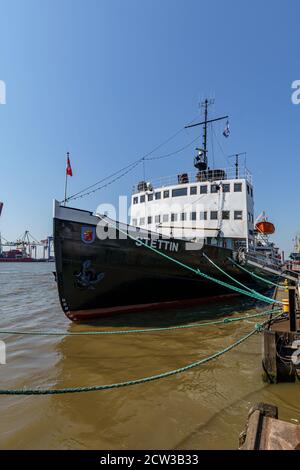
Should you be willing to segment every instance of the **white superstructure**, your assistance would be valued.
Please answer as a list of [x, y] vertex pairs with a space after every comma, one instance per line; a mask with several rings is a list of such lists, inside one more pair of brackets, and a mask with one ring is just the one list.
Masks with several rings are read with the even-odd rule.
[[228, 116], [224, 116], [211, 119], [208, 118], [208, 107], [214, 101], [206, 99], [201, 105], [204, 110], [204, 118], [202, 122], [189, 124], [186, 128], [203, 126], [203, 148], [196, 148], [197, 153], [194, 159], [194, 166], [197, 170], [192, 174], [184, 173], [157, 181], [141, 181], [133, 191], [130, 214], [130, 224], [145, 229], [164, 235], [217, 246], [236, 250], [242, 247], [249, 251], [255, 250], [254, 208], [252, 176], [245, 166], [240, 165], [239, 157], [246, 154], [235, 154], [236, 159], [234, 167], [227, 169], [210, 168], [208, 161], [207, 136], [208, 124], [227, 119], [226, 127], [223, 133], [226, 138], [230, 135]]
[[203, 240], [209, 244], [221, 246], [228, 248], [237, 249], [241, 246], [251, 249], [254, 243], [254, 210], [252, 176], [246, 168], [231, 169], [209, 169], [191, 174], [186, 173], [163, 179], [158, 182], [140, 182], [134, 190], [132, 196], [131, 203], [130, 224], [139, 227], [173, 237], [196, 241]]

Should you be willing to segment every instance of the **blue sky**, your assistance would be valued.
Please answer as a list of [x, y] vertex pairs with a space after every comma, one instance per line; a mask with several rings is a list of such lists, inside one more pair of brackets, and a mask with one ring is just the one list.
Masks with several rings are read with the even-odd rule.
[[[13, 239], [28, 229], [39, 239], [51, 233], [52, 198], [63, 198], [66, 150], [70, 150], [74, 176], [70, 180], [70, 191], [75, 192], [133, 161], [160, 143], [197, 116], [200, 118], [198, 102], [206, 96], [215, 98], [212, 114], [230, 114], [231, 136], [227, 139], [222, 138], [219, 125], [215, 128], [225, 155], [247, 150], [248, 165], [254, 174], [256, 214], [265, 209], [277, 228], [275, 239], [288, 254], [292, 247], [292, 238], [300, 228], [299, 211], [299, 173], [300, 106], [291, 103], [291, 83], [300, 78], [299, 61], [299, 3], [293, 0], [265, 2], [257, 1], [214, 0], [208, 1], [194, 0], [1, 0], [0, 5], [0, 79], [5, 81], [7, 89], [7, 104], [0, 106], [0, 147], [1, 175], [0, 198], [5, 204], [0, 223], [0, 230], [6, 238]], [[101, 202], [116, 202], [118, 194], [129, 194], [133, 183], [142, 178], [142, 167], [131, 175], [89, 198], [75, 202], [78, 207], [94, 209]], [[193, 146], [177, 156], [146, 165], [147, 178], [192, 170]], [[197, 129], [181, 134], [157, 153], [161, 154], [175, 150], [197, 136]], [[224, 165], [224, 156], [215, 143], [215, 162]]]

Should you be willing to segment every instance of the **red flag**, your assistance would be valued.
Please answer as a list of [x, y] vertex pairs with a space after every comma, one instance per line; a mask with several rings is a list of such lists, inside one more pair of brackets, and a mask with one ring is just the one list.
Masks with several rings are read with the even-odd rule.
[[72, 177], [73, 176], [71, 164], [70, 163], [69, 154], [68, 152], [67, 160], [66, 173], [67, 175]]

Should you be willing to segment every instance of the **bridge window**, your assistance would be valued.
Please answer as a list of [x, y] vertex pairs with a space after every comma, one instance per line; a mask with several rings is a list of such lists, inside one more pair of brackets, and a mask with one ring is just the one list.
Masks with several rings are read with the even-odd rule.
[[176, 222], [177, 220], [177, 214], [173, 213], [171, 215], [171, 220], [172, 222]]
[[155, 194], [155, 198], [156, 200], [161, 199], [161, 192], [156, 192]]
[[148, 201], [153, 201], [153, 193], [149, 194], [148, 195]]
[[196, 195], [197, 193], [197, 186], [194, 186], [190, 187], [190, 195]]
[[200, 212], [200, 220], [207, 220], [207, 213], [205, 210], [204, 212]]
[[140, 203], [144, 203], [145, 201], [145, 195], [141, 195], [143, 196], [140, 196]]
[[217, 220], [218, 218], [218, 211], [211, 211], [210, 214], [210, 219], [213, 220]]
[[234, 220], [242, 220], [243, 218], [243, 211], [234, 211]]
[[172, 197], [186, 196], [187, 194], [187, 188], [185, 187], [186, 188], [181, 188], [173, 189], [172, 192]]
[[152, 224], [152, 217], [150, 216], [148, 216], [148, 224]]
[[215, 184], [212, 184], [211, 187], [211, 193], [216, 193], [218, 192], [220, 188], [219, 185]]
[[186, 219], [186, 213], [181, 213], [180, 219], [181, 221], [185, 221]]
[[133, 200], [133, 204], [138, 204], [138, 197], [134, 197]]
[[234, 183], [234, 192], [242, 192], [242, 183]]
[[196, 212], [191, 212], [190, 215], [190, 220], [195, 221], [196, 219]]
[[222, 219], [225, 220], [229, 220], [230, 218], [230, 211], [222, 211]]
[[230, 184], [224, 184], [222, 185], [223, 191], [224, 192], [230, 192]]
[[207, 194], [208, 190], [207, 192], [207, 185], [203, 185], [201, 186], [200, 187], [200, 194]]
[[165, 198], [169, 198], [169, 190], [165, 190], [163, 193], [163, 197]]

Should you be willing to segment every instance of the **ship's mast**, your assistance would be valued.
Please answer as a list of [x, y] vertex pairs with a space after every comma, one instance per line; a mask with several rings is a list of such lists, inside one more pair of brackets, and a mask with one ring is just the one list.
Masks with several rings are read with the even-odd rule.
[[194, 166], [200, 171], [204, 171], [208, 168], [207, 149], [207, 134], [208, 129], [207, 124], [226, 119], [228, 119], [228, 116], [225, 116], [213, 119], [208, 120], [208, 106], [214, 103], [214, 100], [209, 100], [206, 98], [204, 102], [201, 103], [201, 105], [204, 109], [204, 121], [198, 123], [185, 126], [185, 128], [189, 128], [201, 125], [203, 126], [203, 148], [197, 148], [198, 154], [194, 162]]
[[214, 100], [210, 100], [206, 99], [205, 100], [201, 105], [203, 108], [204, 106], [204, 116], [203, 135], [203, 150], [207, 161], [207, 132], [208, 114], [208, 106], [214, 103]]
[[232, 158], [235, 157], [235, 176], [237, 180], [239, 177], [239, 157], [244, 156], [242, 155], [246, 156], [246, 152], [240, 152], [242, 153], [232, 154], [234, 155], [229, 155], [228, 158]]

